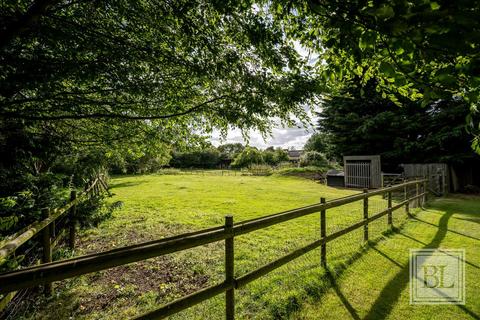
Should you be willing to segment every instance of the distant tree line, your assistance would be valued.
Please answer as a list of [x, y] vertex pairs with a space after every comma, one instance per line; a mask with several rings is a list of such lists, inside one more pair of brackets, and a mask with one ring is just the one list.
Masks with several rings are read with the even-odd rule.
[[207, 148], [196, 150], [180, 152], [173, 152], [169, 165], [176, 168], [216, 168], [223, 167], [244, 168], [253, 165], [258, 165], [263, 164], [273, 166], [277, 165], [282, 162], [288, 161], [288, 153], [280, 148], [276, 148], [270, 147], [264, 150], [248, 146], [244, 146], [239, 143], [230, 143], [222, 145], [217, 148], [212, 146]]

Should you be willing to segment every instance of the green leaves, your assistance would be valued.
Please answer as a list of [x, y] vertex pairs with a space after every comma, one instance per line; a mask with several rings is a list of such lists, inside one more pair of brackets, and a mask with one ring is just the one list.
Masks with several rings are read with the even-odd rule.
[[[233, 2], [227, 6], [207, 1], [177, 1], [173, 3], [146, 0], [142, 2], [109, 2], [106, 6], [76, 2], [66, 7], [60, 6], [49, 13], [50, 19], [39, 19], [39, 27], [26, 33], [0, 54], [2, 60], [0, 85], [2, 89], [0, 103], [3, 117], [50, 121], [97, 119], [103, 123], [116, 118], [119, 125], [126, 121], [157, 119], [164, 130], [171, 125], [187, 129], [227, 128], [228, 124], [246, 129], [255, 127], [265, 132], [272, 116], [287, 121], [293, 116], [303, 118], [305, 114], [301, 106], [313, 97], [314, 84], [302, 58], [292, 47], [290, 39], [284, 37], [281, 26], [274, 22], [262, 6], [255, 10], [245, 3]], [[284, 6], [279, 4], [272, 8], [278, 16], [283, 14]], [[316, 37], [320, 34], [314, 29], [311, 36]], [[15, 58], [21, 53], [22, 59]]]
[[[339, 95], [325, 101], [322, 105], [322, 110], [319, 114], [319, 131], [328, 135], [335, 155], [340, 158], [346, 154], [382, 154], [382, 163], [395, 166], [405, 161], [418, 162], [433, 162], [442, 161], [456, 163], [460, 163], [476, 158], [470, 147], [471, 138], [465, 129], [465, 117], [469, 112], [466, 104], [458, 100], [437, 100], [427, 104], [421, 109], [419, 101], [410, 101], [395, 93], [379, 90], [377, 81], [373, 80], [362, 86], [359, 79], [355, 79], [347, 83]], [[470, 123], [478, 123], [479, 116], [469, 118]], [[396, 97], [401, 107], [394, 105]], [[433, 93], [426, 93], [432, 97]]]
[[18, 221], [18, 217], [14, 216], [10, 216], [2, 217], [0, 215], [0, 232], [3, 232], [11, 230], [15, 226]]
[[454, 73], [454, 68], [450, 67], [446, 68], [444, 68], [436, 71], [434, 77], [435, 81], [445, 86], [454, 86], [457, 81], [457, 80]]
[[435, 10], [439, 10], [440, 9], [440, 5], [436, 2], [435, 1], [431, 1], [430, 4], [431, 9], [435, 11]]
[[[370, 66], [379, 73], [382, 90], [413, 100], [425, 100], [421, 104], [426, 105], [434, 99], [450, 99], [454, 97], [467, 100], [469, 104], [478, 104], [479, 70], [478, 48], [480, 48], [480, 37], [476, 31], [479, 27], [480, 2], [476, 1], [456, 2], [451, 5], [445, 5], [440, 1], [370, 1], [360, 3], [348, 1], [334, 0], [320, 2], [314, 8], [298, 5], [290, 11], [291, 20], [283, 16], [284, 21], [293, 22], [288, 29], [295, 29], [295, 37], [306, 39], [303, 34], [312, 34], [313, 29], [319, 30], [318, 41], [310, 38], [306, 43], [319, 53], [319, 61], [325, 61], [332, 70], [332, 64], [343, 70], [341, 79], [337, 77], [328, 83], [330, 90], [334, 91], [359, 74], [357, 66]], [[327, 47], [320, 44], [334, 38]], [[394, 103], [394, 95], [388, 95]], [[377, 75], [365, 74], [366, 78]]]
[[359, 48], [363, 51], [367, 49], [373, 49], [375, 46], [377, 38], [377, 33], [373, 31], [368, 30], [364, 32], [363, 32], [359, 40], [359, 45], [358, 43]]
[[384, 20], [390, 19], [391, 18], [395, 16], [395, 14], [394, 10], [390, 5], [386, 4], [382, 4], [377, 10], [376, 8], [374, 15], [378, 18]]
[[379, 66], [379, 71], [385, 75], [389, 77], [394, 77], [396, 72], [394, 67], [389, 62], [383, 61], [382, 61]]

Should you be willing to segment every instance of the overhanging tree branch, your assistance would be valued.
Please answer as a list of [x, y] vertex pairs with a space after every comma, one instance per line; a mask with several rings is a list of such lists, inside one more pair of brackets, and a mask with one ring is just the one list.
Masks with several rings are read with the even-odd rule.
[[29, 115], [12, 112], [0, 113], [0, 117], [7, 118], [39, 121], [46, 120], [70, 120], [93, 119], [112, 119], [135, 120], [145, 120], [166, 119], [186, 115], [195, 112], [212, 103], [229, 98], [232, 95], [221, 95], [223, 96], [216, 97], [181, 112], [161, 115], [135, 115], [112, 113], [101, 113], [79, 114], [47, 115]]

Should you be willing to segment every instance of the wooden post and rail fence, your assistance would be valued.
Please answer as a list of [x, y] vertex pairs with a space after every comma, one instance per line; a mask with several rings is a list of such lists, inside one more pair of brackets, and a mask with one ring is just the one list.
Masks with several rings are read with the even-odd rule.
[[[53, 282], [106, 269], [165, 255], [224, 240], [225, 250], [225, 281], [200, 290], [164, 305], [158, 309], [139, 316], [135, 319], [161, 319], [225, 292], [226, 306], [226, 320], [234, 319], [235, 309], [235, 289], [240, 288], [291, 261], [311, 251], [320, 247], [321, 251], [320, 266], [327, 267], [327, 244], [332, 241], [355, 230], [363, 228], [363, 237], [364, 241], [369, 241], [368, 224], [387, 215], [387, 229], [392, 228], [392, 215], [395, 210], [405, 207], [408, 215], [410, 203], [417, 205], [423, 204], [426, 199], [426, 180], [416, 180], [390, 187], [371, 191], [365, 190], [361, 193], [329, 201], [322, 198], [320, 203], [304, 207], [240, 222], [234, 223], [231, 215], [225, 217], [224, 225], [111, 250], [48, 263], [30, 267], [20, 270], [0, 274], [0, 294], [40, 285], [49, 286]], [[234, 242], [235, 237], [308, 215], [320, 212], [320, 229], [319, 238], [311, 243], [261, 267], [235, 278]], [[357, 201], [363, 201], [363, 219], [342, 230], [327, 234], [326, 230], [327, 210], [345, 205]], [[369, 197], [384, 194], [388, 195], [388, 205], [386, 209], [369, 216]], [[405, 199], [398, 204], [392, 205], [392, 195], [394, 191], [404, 192]], [[41, 222], [42, 229], [47, 227], [53, 221], [51, 217]], [[415, 187], [415, 196], [408, 197], [408, 187]], [[5, 247], [3, 244], [0, 248], [0, 256], [5, 257]]]
[[[77, 205], [89, 197], [98, 195], [103, 192], [109, 192], [104, 174], [99, 176], [87, 182], [84, 190], [77, 196], [76, 190], [72, 190], [70, 194], [69, 202], [60, 208], [54, 209], [44, 208], [40, 211], [42, 220], [33, 223], [12, 235], [0, 241], [0, 266], [4, 264], [8, 259], [8, 257], [15, 253], [20, 247], [25, 245], [30, 240], [36, 236], [41, 235], [39, 239], [42, 249], [42, 255], [40, 260], [42, 264], [47, 264], [52, 262], [52, 251], [64, 235], [68, 230], [68, 235], [67, 244], [70, 249], [75, 249], [76, 227], [77, 223], [76, 210]], [[13, 292], [0, 299], [0, 312], [14, 296], [14, 292]], [[57, 229], [56, 223], [63, 217], [68, 218], [67, 222], [62, 229]], [[46, 295], [52, 294], [52, 284], [45, 284], [44, 291]], [[1, 283], [0, 287], [4, 287]]]

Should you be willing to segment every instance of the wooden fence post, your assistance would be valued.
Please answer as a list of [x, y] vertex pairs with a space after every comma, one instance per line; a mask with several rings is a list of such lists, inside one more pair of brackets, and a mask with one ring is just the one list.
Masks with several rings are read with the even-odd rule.
[[[363, 200], [363, 216], [364, 220], [367, 220], [368, 218], [369, 205], [368, 202], [369, 201], [368, 194], [368, 189], [363, 189], [363, 193], [367, 194]], [[369, 238], [368, 224], [367, 222], [364, 226], [364, 241], [367, 242]]]
[[410, 201], [408, 197], [407, 200], [405, 204], [405, 211], [408, 217], [410, 217], [411, 216], [410, 211]]
[[[320, 232], [321, 238], [325, 238], [326, 236], [326, 210], [321, 210], [320, 215]], [[325, 268], [326, 268], [327, 264], [326, 253], [326, 243], [321, 244], [321, 266]], [[326, 199], [322, 196], [320, 203], [325, 204], [326, 203]]]
[[418, 197], [420, 193], [419, 190], [419, 184], [417, 181], [416, 186], [416, 194], [415, 207], [418, 208], [420, 203], [420, 201], [419, 197]]
[[443, 171], [442, 178], [442, 195], [445, 196], [447, 192], [446, 179], [446, 173], [447, 172]]
[[423, 184], [423, 190], [424, 194], [423, 199], [424, 204], [426, 203], [428, 199], [427, 196], [427, 181], [425, 180]]
[[[229, 237], [225, 239], [225, 281], [230, 284], [234, 285], [234, 248], [233, 225], [233, 216], [228, 214], [225, 218], [225, 230], [229, 235]], [[233, 320], [235, 315], [235, 309], [234, 288], [233, 288], [226, 291], [226, 320]]]
[[392, 203], [392, 192], [388, 192], [387, 194], [388, 200], [388, 224], [391, 229], [393, 226], [393, 220]]
[[[42, 238], [43, 252], [42, 263], [47, 263], [52, 262], [52, 255], [51, 240], [50, 236], [51, 230], [50, 225], [47, 225], [42, 231]], [[44, 294], [48, 296], [52, 295], [52, 285], [53, 284], [49, 283], [44, 285]], [[47, 219], [50, 215], [50, 211], [48, 208], [44, 208], [41, 210], [42, 214], [42, 219]]]
[[[69, 248], [72, 250], [76, 249], [75, 248], [76, 228], [76, 204], [75, 204], [70, 208], [69, 227]], [[75, 201], [76, 199], [76, 191], [72, 189], [70, 196], [70, 201]]]
[[50, 234], [51, 242], [54, 243], [56, 236], [56, 221], [52, 221], [52, 222], [49, 227], [50, 231]]

